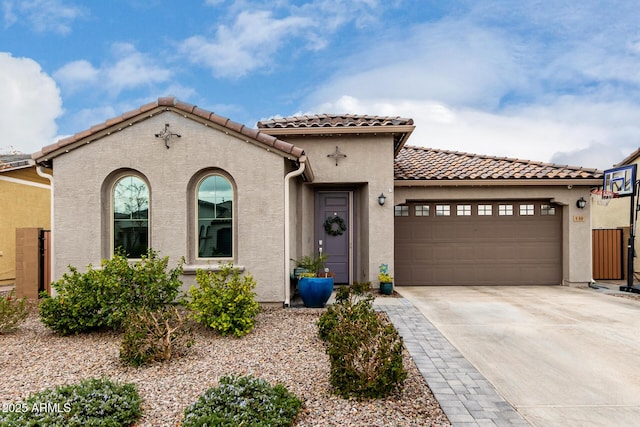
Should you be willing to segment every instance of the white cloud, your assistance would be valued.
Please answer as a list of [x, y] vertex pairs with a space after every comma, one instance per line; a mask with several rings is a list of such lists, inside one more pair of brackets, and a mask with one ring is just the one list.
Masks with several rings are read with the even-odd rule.
[[[521, 9], [508, 16], [504, 10], [490, 9], [405, 29], [404, 38], [371, 46], [366, 52], [345, 58], [343, 67], [307, 96], [304, 110], [309, 113], [353, 113], [413, 117], [417, 127], [408, 144], [459, 151], [606, 169], [638, 148], [640, 137], [640, 105], [637, 101], [640, 88], [638, 43], [637, 30], [631, 35], [615, 30], [618, 45], [602, 38], [602, 31], [608, 24], [590, 20], [597, 28], [582, 21], [579, 31], [571, 34], [573, 19], [566, 18], [556, 26], [549, 25], [547, 13], [535, 12], [529, 18]], [[510, 25], [523, 27], [509, 30], [501, 23], [502, 18], [514, 20]], [[555, 32], [562, 36], [563, 40], [550, 42]], [[604, 154], [603, 147], [611, 147]]]
[[528, 86], [527, 68], [518, 61], [519, 53], [517, 44], [509, 44], [500, 36], [488, 30], [476, 27], [468, 21], [454, 23], [448, 22], [419, 26], [407, 31], [404, 39], [394, 42], [381, 43], [361, 54], [357, 54], [345, 60], [344, 67], [312, 94], [307, 102], [314, 104], [323, 99], [335, 99], [343, 95], [370, 96], [373, 92], [378, 97], [388, 98], [403, 97], [419, 100], [430, 99], [452, 105], [494, 108], [499, 105], [503, 96], [510, 90]]
[[416, 129], [408, 141], [409, 145], [520, 159], [567, 164], [592, 168], [607, 169], [637, 149], [640, 132], [640, 123], [636, 124], [633, 118], [640, 116], [640, 107], [622, 103], [614, 104], [598, 104], [588, 100], [562, 99], [554, 104], [525, 107], [501, 113], [495, 113], [466, 108], [454, 108], [433, 100], [387, 99], [360, 98], [345, 96], [334, 101], [321, 104], [302, 114], [325, 112], [398, 116], [414, 119]]
[[132, 44], [126, 43], [116, 43], [113, 48], [115, 57], [120, 58], [111, 66], [106, 67], [102, 70], [106, 75], [108, 84], [117, 92], [125, 89], [165, 82], [171, 78], [172, 72], [168, 69], [157, 64], [149, 55], [138, 52]]
[[[335, 33], [345, 26], [352, 23], [356, 27], [361, 29], [377, 22], [380, 15], [391, 12], [396, 5], [392, 2], [381, 3], [377, 0], [316, 0], [302, 4], [286, 1], [270, 2], [267, 7], [263, 2], [241, 1], [235, 2], [226, 9], [228, 17], [224, 19], [225, 24], [218, 25], [213, 36], [194, 35], [179, 43], [179, 51], [187, 61], [209, 68], [215, 77], [230, 78], [240, 78], [256, 70], [270, 69], [281, 60], [286, 62], [303, 51], [318, 51], [328, 48]], [[212, 6], [219, 6], [220, 1], [210, 0], [205, 3]], [[232, 22], [231, 26], [225, 23]]]
[[65, 35], [71, 32], [71, 25], [74, 20], [83, 16], [84, 12], [82, 8], [70, 5], [60, 0], [4, 0], [2, 4], [5, 26], [9, 27], [19, 22], [23, 22], [29, 25], [37, 32], [52, 32]]
[[62, 103], [59, 92], [54, 80], [43, 72], [39, 64], [28, 58], [15, 58], [10, 53], [0, 52], [0, 92], [3, 98], [0, 104], [0, 126], [3, 142], [19, 151], [26, 153], [36, 152], [44, 146], [51, 144], [57, 130], [55, 120], [62, 112]]
[[86, 60], [77, 60], [66, 64], [54, 72], [54, 76], [64, 89], [73, 92], [83, 89], [102, 93], [106, 92], [112, 97], [119, 95], [121, 91], [144, 87], [149, 87], [159, 83], [164, 83], [169, 81], [174, 74], [170, 69], [158, 64], [151, 56], [140, 52], [130, 43], [115, 43], [112, 47], [112, 56], [116, 59], [104, 63], [97, 67]]
[[62, 67], [53, 73], [53, 77], [64, 87], [72, 91], [74, 91], [87, 85], [94, 84], [98, 82], [99, 75], [100, 71], [93, 66], [88, 60], [77, 60], [66, 64]]
[[223, 26], [219, 27], [214, 38], [210, 40], [202, 36], [192, 36], [181, 43], [180, 50], [190, 62], [201, 64], [211, 69], [214, 75], [220, 77], [240, 77], [251, 71], [269, 65], [271, 57], [287, 39], [313, 24], [311, 20], [301, 17], [288, 17], [276, 20], [270, 11], [245, 11], [240, 13], [231, 27]]

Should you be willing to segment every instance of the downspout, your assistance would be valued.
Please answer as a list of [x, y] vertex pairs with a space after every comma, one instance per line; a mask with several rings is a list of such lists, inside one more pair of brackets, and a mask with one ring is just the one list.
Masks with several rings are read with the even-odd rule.
[[299, 176], [304, 173], [306, 165], [306, 156], [301, 156], [299, 160], [299, 168], [287, 174], [284, 179], [284, 261], [284, 289], [285, 297], [284, 306], [289, 308], [291, 295], [290, 294], [289, 267], [291, 247], [290, 249], [290, 180], [295, 177]]
[[46, 179], [50, 181], [50, 230], [51, 234], [50, 247], [50, 273], [52, 278], [56, 277], [55, 276], [54, 271], [54, 262], [55, 258], [54, 255], [55, 245], [54, 222], [54, 179], [52, 175], [44, 172], [42, 166], [38, 165], [36, 168], [36, 171], [39, 176]]

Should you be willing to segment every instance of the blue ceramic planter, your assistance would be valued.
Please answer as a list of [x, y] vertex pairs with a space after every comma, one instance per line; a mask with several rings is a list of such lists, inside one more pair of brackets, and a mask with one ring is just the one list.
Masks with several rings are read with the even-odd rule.
[[333, 277], [301, 277], [298, 282], [298, 290], [302, 298], [305, 307], [320, 308], [324, 307], [333, 292], [334, 284]]
[[391, 295], [393, 291], [393, 283], [391, 282], [383, 282], [381, 283], [380, 284], [380, 292], [383, 294], [387, 295]]

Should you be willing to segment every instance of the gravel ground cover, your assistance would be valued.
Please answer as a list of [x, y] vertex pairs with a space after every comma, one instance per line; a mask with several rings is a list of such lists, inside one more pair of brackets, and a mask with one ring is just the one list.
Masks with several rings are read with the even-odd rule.
[[184, 357], [161, 364], [138, 368], [124, 366], [119, 360], [120, 335], [108, 332], [63, 337], [51, 332], [41, 324], [35, 311], [15, 333], [0, 335], [0, 406], [22, 400], [32, 393], [57, 385], [77, 383], [82, 379], [105, 376], [118, 381], [135, 383], [144, 401], [144, 415], [136, 426], [180, 426], [184, 409], [209, 388], [216, 385], [219, 377], [232, 374], [251, 374], [273, 383], [282, 383], [303, 401], [303, 407], [295, 426], [451, 426], [409, 355], [405, 351], [405, 366], [409, 373], [401, 392], [385, 399], [359, 402], [338, 397], [330, 394], [329, 373], [329, 360], [317, 335], [315, 323], [323, 311], [316, 309], [285, 309], [267, 308], [259, 314], [255, 331], [242, 339], [221, 337], [203, 328], [196, 328], [196, 342], [189, 354]]

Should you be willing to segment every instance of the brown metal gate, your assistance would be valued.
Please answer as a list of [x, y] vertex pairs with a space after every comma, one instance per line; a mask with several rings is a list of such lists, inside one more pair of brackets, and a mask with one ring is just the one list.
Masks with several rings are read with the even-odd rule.
[[592, 232], [592, 269], [593, 279], [621, 280], [624, 278], [623, 273], [623, 230], [619, 229], [594, 229]]

